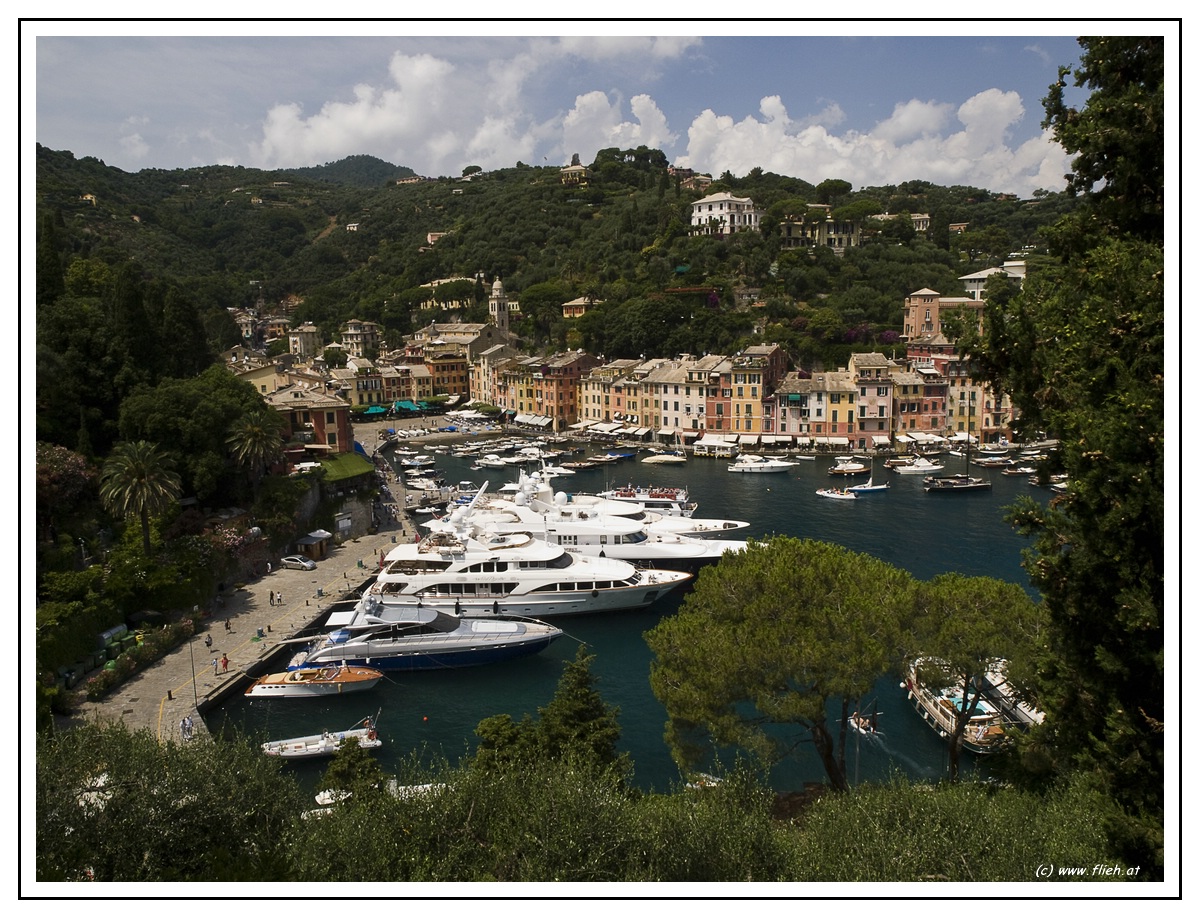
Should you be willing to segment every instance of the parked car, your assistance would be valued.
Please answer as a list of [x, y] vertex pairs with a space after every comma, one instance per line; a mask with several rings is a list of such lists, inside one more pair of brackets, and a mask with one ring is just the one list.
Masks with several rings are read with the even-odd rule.
[[281, 558], [281, 566], [286, 569], [292, 569], [310, 571], [315, 570], [317, 566], [313, 560], [303, 556], [294, 555]]

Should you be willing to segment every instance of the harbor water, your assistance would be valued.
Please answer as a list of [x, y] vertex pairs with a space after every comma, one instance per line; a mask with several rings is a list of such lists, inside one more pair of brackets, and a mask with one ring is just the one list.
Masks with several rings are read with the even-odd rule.
[[[634, 761], [634, 783], [647, 790], [668, 790], [682, 779], [663, 741], [666, 714], [648, 685], [652, 656], [642, 635], [677, 610], [687, 593], [677, 591], [644, 610], [556, 619], [566, 635], [541, 654], [510, 663], [462, 669], [388, 674], [376, 689], [327, 699], [238, 699], [207, 715], [210, 729], [243, 731], [260, 741], [346, 728], [366, 715], [378, 714], [383, 747], [375, 753], [385, 770], [414, 753], [430, 759], [443, 755], [453, 762], [475, 748], [475, 725], [489, 716], [506, 713], [519, 720], [549, 703], [564, 666], [582, 643], [595, 655], [591, 668], [604, 702], [619, 708], [620, 746]], [[1003, 521], [1005, 510], [1022, 494], [1044, 502], [1050, 494], [1019, 476], [1003, 476], [998, 469], [970, 467], [970, 474], [993, 481], [990, 490], [941, 495], [925, 493], [921, 476], [901, 476], [874, 462], [873, 481], [891, 486], [852, 501], [818, 497], [817, 489], [865, 482], [865, 476], [848, 479], [828, 475], [833, 456], [800, 462], [784, 473], [733, 474], [724, 459], [690, 458], [686, 464], [649, 464], [638, 461], [648, 453], [640, 452], [633, 458], [553, 479], [555, 491], [587, 493], [628, 485], [685, 486], [699, 505], [695, 517], [746, 520], [750, 527], [730, 534], [732, 538], [761, 538], [777, 534], [828, 541], [896, 565], [925, 580], [945, 572], [994, 577], [1030, 588], [1020, 557], [1029, 544]], [[847, 742], [847, 771], [851, 782], [884, 780], [898, 770], [915, 778], [936, 778], [946, 772], [946, 747], [913, 709], [896, 677], [881, 679], [869, 701], [878, 712], [879, 735], [868, 739], [852, 732]], [[488, 482], [490, 492], [517, 478], [518, 468], [471, 470], [471, 459], [436, 453], [438, 471], [447, 482]], [[770, 779], [778, 790], [825, 779], [822, 767], [806, 743], [799, 756], [777, 766]], [[289, 764], [304, 782], [316, 782], [326, 762]], [[945, 475], [968, 471], [965, 458], [944, 455]], [[395, 497], [403, 503], [401, 484]]]

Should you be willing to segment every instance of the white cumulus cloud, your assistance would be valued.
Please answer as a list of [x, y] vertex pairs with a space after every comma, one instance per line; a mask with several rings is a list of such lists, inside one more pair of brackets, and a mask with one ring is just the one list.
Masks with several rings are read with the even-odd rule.
[[644, 145], [650, 148], [661, 149], [674, 143], [678, 136], [670, 130], [666, 117], [651, 97], [640, 93], [630, 100], [630, 110], [635, 120], [625, 120], [621, 103], [611, 101], [605, 92], [593, 91], [577, 97], [573, 107], [562, 120], [561, 141], [554, 151], [569, 159], [575, 153], [579, 153], [582, 161], [589, 162], [598, 150], [609, 147], [630, 148]]
[[842, 111], [834, 104], [825, 110], [833, 117], [826, 123], [812, 117], [793, 122], [779, 96], [765, 97], [760, 104], [761, 118], [748, 117], [740, 121], [705, 109], [689, 126], [687, 153], [678, 159], [679, 164], [718, 175], [726, 171], [743, 176], [757, 165], [766, 170], [799, 177], [816, 184], [827, 178], [845, 179], [856, 186], [894, 184], [917, 178], [947, 185], [963, 184], [1026, 195], [1038, 188], [1060, 190], [1068, 158], [1047, 132], [1014, 148], [1008, 144], [1014, 127], [1025, 115], [1019, 94], [991, 89], [978, 93], [957, 107], [947, 103], [913, 100], [895, 105], [891, 115], [866, 132], [849, 131], [839, 136], [831, 130]]

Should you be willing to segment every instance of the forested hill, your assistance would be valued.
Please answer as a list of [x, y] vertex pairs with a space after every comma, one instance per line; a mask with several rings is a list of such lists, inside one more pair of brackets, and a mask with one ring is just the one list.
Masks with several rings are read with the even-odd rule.
[[[271, 171], [225, 166], [126, 173], [96, 160], [38, 146], [39, 295], [102, 294], [104, 271], [133, 260], [147, 277], [180, 289], [201, 315], [260, 304], [268, 311], [299, 302], [292, 319], [316, 322], [330, 340], [350, 317], [379, 322], [392, 342], [431, 317], [415, 309], [429, 295], [419, 287], [439, 278], [482, 278], [485, 282], [446, 287], [457, 299], [480, 300], [489, 281], [498, 276], [522, 309], [518, 329], [530, 347], [582, 346], [609, 356], [728, 349], [762, 335], [782, 341], [799, 363], [830, 357], [828, 348], [877, 344], [898, 331], [904, 295], [927, 286], [949, 295], [961, 292], [960, 276], [1001, 262], [1010, 252], [1042, 243], [1038, 231], [1071, 206], [1071, 198], [1043, 192], [1024, 202], [969, 187], [941, 187], [919, 180], [857, 190], [835, 177], [811, 181], [754, 170], [742, 178], [725, 173], [703, 193], [727, 190], [767, 209], [763, 231], [722, 238], [689, 236], [690, 203], [702, 196], [669, 175], [661, 151], [602, 149], [591, 164], [592, 180], [584, 187], [564, 187], [558, 167], [515, 167], [399, 184], [414, 171], [362, 155], [311, 169]], [[778, 223], [784, 216], [809, 213], [808, 204], [831, 204], [833, 219], [859, 219], [878, 213], [931, 215], [930, 233], [916, 234], [907, 218], [866, 224], [869, 243], [837, 259], [831, 251], [782, 250]], [[606, 304], [572, 326], [561, 318], [561, 302], [588, 294]], [[55, 262], [66, 284], [46, 284]], [[768, 304], [754, 315], [745, 307], [750, 298]], [[467, 310], [466, 318], [482, 318], [483, 304]], [[951, 234], [950, 224], [967, 224], [967, 232]]]
[[417, 175], [411, 168], [393, 165], [385, 161], [369, 155], [354, 155], [335, 162], [313, 167], [294, 168], [286, 170], [288, 174], [304, 179], [311, 179], [361, 188], [376, 188], [396, 180], [413, 177]]

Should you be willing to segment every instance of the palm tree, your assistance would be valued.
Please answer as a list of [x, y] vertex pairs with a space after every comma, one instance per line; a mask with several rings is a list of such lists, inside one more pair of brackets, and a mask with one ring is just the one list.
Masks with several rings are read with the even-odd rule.
[[252, 486], [256, 487], [266, 467], [281, 454], [283, 443], [284, 422], [282, 416], [274, 410], [265, 410], [242, 417], [233, 424], [225, 442], [231, 449], [233, 457], [238, 463], [249, 468], [252, 476]]
[[178, 500], [182, 492], [180, 477], [169, 469], [170, 458], [154, 444], [143, 440], [117, 444], [103, 465], [101, 476], [100, 497], [106, 508], [118, 516], [127, 517], [135, 513], [141, 517], [144, 553], [149, 556], [151, 549], [149, 523], [149, 515], [162, 513]]

